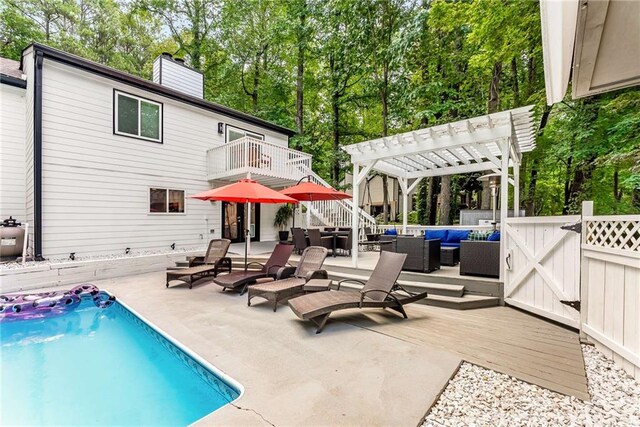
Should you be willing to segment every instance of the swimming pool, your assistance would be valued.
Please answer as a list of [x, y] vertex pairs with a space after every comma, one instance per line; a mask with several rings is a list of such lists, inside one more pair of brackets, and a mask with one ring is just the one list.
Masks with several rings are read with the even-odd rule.
[[0, 425], [154, 425], [188, 425], [236, 399], [240, 394], [240, 386], [163, 334], [119, 301], [104, 309], [97, 308], [90, 300], [84, 300], [71, 312], [52, 318], [3, 322], [0, 327]]

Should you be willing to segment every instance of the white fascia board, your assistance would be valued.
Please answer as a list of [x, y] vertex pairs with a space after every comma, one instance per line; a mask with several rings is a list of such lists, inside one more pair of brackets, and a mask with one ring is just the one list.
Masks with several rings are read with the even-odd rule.
[[567, 91], [569, 80], [571, 73], [579, 5], [579, 0], [540, 0], [541, 23], [545, 82], [546, 95], [548, 105], [562, 101]]

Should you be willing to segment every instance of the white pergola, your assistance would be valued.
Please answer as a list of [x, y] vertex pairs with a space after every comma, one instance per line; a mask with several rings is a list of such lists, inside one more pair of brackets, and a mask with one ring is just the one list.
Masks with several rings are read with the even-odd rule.
[[[532, 151], [535, 147], [535, 132], [533, 118], [533, 105], [515, 109], [381, 138], [342, 147], [350, 155], [353, 166], [353, 193], [354, 207], [359, 204], [359, 186], [370, 172], [374, 170], [397, 178], [402, 192], [403, 202], [403, 233], [406, 233], [408, 216], [408, 196], [423, 178], [486, 171], [491, 171], [501, 174], [501, 218], [507, 218], [508, 209], [509, 183], [514, 189], [513, 207], [515, 216], [519, 215], [519, 171], [522, 153]], [[352, 213], [353, 236], [358, 236], [359, 226], [358, 212], [355, 208]], [[353, 238], [352, 257], [353, 266], [357, 268], [358, 252], [358, 239]], [[513, 168], [513, 178], [509, 177], [509, 167]]]

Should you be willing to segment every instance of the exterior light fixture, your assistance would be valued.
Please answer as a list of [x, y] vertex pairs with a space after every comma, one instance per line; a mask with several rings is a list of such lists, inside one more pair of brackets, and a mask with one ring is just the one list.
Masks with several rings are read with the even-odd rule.
[[223, 134], [224, 132], [224, 123], [220, 122], [218, 122], [217, 128], [218, 134]]
[[175, 250], [176, 246], [175, 242], [174, 244], [173, 242], [170, 247], [171, 247], [172, 250]]
[[69, 255], [69, 259], [73, 261], [74, 259], [75, 261], [75, 252], [71, 252]]
[[129, 254], [131, 249], [132, 248], [127, 247], [125, 250], [125, 254]]

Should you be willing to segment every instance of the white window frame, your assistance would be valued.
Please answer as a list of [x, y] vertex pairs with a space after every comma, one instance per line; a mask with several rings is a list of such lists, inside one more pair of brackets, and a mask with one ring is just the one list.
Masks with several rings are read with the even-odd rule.
[[235, 133], [244, 134], [244, 137], [250, 137], [258, 140], [265, 141], [265, 135], [256, 132], [241, 128], [231, 125], [225, 125], [225, 143], [229, 143], [234, 141], [229, 141], [229, 133], [232, 129]]
[[[148, 215], [162, 215], [179, 216], [187, 214], [187, 202], [186, 204], [187, 196], [187, 192], [185, 189], [177, 188], [169, 188], [162, 186], [149, 186], [147, 191], [148, 199]], [[151, 212], [151, 189], [165, 190], [166, 194], [166, 206], [167, 212]], [[169, 212], [169, 191], [182, 191], [184, 195], [184, 212]]]
[[[114, 90], [114, 127], [113, 132], [117, 135], [140, 139], [158, 143], [163, 143], [163, 104], [159, 102], [155, 101], [118, 90]], [[125, 132], [119, 131], [119, 95], [121, 95], [138, 101], [138, 134], [132, 134]], [[159, 107], [159, 138], [157, 139], [146, 137], [141, 135], [142, 119], [142, 113], [141, 103], [142, 101]]]

